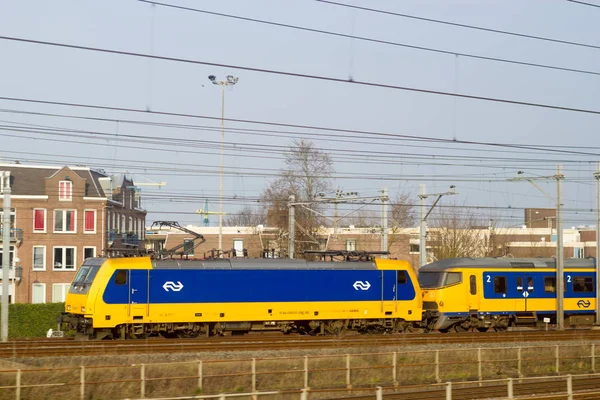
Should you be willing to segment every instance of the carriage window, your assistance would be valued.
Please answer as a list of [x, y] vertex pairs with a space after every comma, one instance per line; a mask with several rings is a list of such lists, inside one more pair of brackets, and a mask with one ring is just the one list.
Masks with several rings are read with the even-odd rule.
[[115, 284], [118, 285], [123, 285], [127, 283], [127, 271], [125, 270], [118, 270], [115, 276]]
[[450, 272], [446, 274], [448, 275], [447, 276], [445, 281], [445, 285], [449, 285], [459, 283], [462, 281], [462, 273], [460, 272]]
[[408, 280], [406, 271], [397, 271], [398, 283], [399, 284], [406, 284]]
[[572, 282], [573, 287], [572, 285], [573, 292], [593, 292], [594, 290], [593, 279], [590, 277], [573, 277]]
[[545, 292], [548, 293], [555, 293], [556, 291], [556, 278], [554, 277], [544, 277], [544, 284]]
[[498, 277], [494, 277], [494, 292], [497, 293], [506, 293], [506, 277], [500, 276], [496, 276]]
[[477, 291], [476, 286], [476, 277], [473, 275], [471, 275], [470, 278], [470, 291], [471, 295], [476, 295]]
[[518, 291], [523, 291], [523, 288], [522, 277], [517, 277], [516, 280], [516, 286]]

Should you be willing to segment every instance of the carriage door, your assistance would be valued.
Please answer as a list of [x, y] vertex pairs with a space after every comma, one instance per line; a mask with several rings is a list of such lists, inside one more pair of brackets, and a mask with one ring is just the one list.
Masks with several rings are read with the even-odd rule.
[[390, 317], [397, 309], [397, 289], [398, 291], [397, 282], [397, 274], [405, 271], [385, 270], [387, 271], [381, 271], [382, 287], [382, 310], [386, 316]]
[[148, 314], [148, 270], [130, 270], [129, 303], [129, 314], [134, 321], [138, 320], [142, 321]]
[[480, 298], [477, 294], [477, 280], [476, 275], [469, 275], [469, 297], [468, 295], [469, 303], [469, 311], [474, 312], [478, 311], [480, 304], [479, 305]]
[[518, 299], [516, 302], [517, 306], [517, 311], [528, 311], [528, 302], [529, 298], [533, 295], [534, 289], [534, 280], [532, 275], [525, 275], [521, 276], [516, 276], [516, 288], [518, 297], [522, 298], [522, 300]]

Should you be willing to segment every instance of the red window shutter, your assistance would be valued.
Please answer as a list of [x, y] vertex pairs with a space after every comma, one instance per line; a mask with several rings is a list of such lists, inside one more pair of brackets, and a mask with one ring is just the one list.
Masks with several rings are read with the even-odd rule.
[[94, 211], [85, 211], [85, 231], [94, 231], [95, 229], [95, 215]]
[[37, 231], [41, 231], [45, 230], [44, 210], [34, 210], [34, 230]]
[[69, 228], [70, 231], [73, 231], [75, 228], [75, 211], [70, 211], [72, 212], [68, 213], [70, 221]]

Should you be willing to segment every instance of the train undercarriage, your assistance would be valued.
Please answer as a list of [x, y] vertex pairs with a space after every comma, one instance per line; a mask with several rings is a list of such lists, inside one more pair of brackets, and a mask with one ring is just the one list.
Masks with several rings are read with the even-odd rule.
[[151, 337], [178, 338], [195, 338], [228, 335], [240, 335], [252, 332], [281, 332], [285, 334], [290, 334], [294, 333], [310, 335], [338, 335], [346, 331], [355, 331], [359, 333], [398, 333], [411, 332], [418, 323], [406, 321], [402, 319], [361, 319], [327, 320], [275, 321], [230, 322], [176, 323], [142, 323], [120, 324], [113, 328], [94, 328], [92, 319], [77, 315], [64, 313], [59, 318], [59, 325], [62, 330], [75, 333], [77, 339], [86, 340], [117, 339], [143, 339]]
[[[540, 314], [533, 312], [529, 312], [501, 315], [496, 315], [476, 313], [472, 313], [468, 316], [462, 315], [450, 315], [431, 311], [427, 311], [424, 316], [423, 325], [425, 331], [438, 331], [443, 333], [452, 332], [462, 332], [475, 331], [484, 332], [491, 331], [502, 332], [514, 327], [528, 327], [540, 329], [544, 329], [548, 326], [556, 323], [556, 315]], [[590, 326], [594, 324], [595, 318], [595, 314], [577, 314], [573, 315], [565, 315], [565, 326], [572, 327]]]

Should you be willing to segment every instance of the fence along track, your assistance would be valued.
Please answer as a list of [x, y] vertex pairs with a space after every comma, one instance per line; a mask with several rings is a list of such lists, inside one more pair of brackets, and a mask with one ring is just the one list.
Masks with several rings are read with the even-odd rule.
[[[281, 388], [301, 388], [314, 394], [339, 393], [339, 397], [354, 396], [368, 392], [373, 399], [373, 384], [385, 385], [386, 395], [402, 395], [402, 399], [416, 398], [421, 399], [435, 398], [445, 391], [452, 390], [454, 399], [464, 398], [473, 393], [484, 393], [506, 399], [509, 382], [513, 387], [514, 396], [532, 393], [551, 393], [564, 391], [564, 378], [555, 377], [540, 384], [540, 378], [525, 378], [529, 374], [538, 375], [551, 373], [560, 374], [576, 371], [596, 372], [596, 360], [600, 358], [596, 352], [598, 345], [588, 344], [471, 349], [466, 348], [379, 353], [317, 355], [313, 356], [257, 358], [236, 360], [199, 360], [165, 363], [131, 364], [103, 366], [57, 367], [38, 369], [16, 369], [0, 371], [0, 397], [20, 399], [56, 388], [61, 388], [61, 398], [66, 398], [66, 390], [72, 391], [69, 399], [84, 399], [99, 396], [106, 398], [119, 398], [109, 390], [116, 387], [118, 395], [122, 398], [125, 389], [134, 396], [150, 398], [179, 393], [183, 396], [195, 390], [207, 395], [216, 391], [236, 392], [239, 387], [250, 387], [252, 392], [277, 390], [282, 393]], [[600, 388], [600, 375], [573, 378], [571, 387], [579, 390]], [[488, 379], [496, 374], [492, 365], [502, 363], [509, 379]], [[290, 385], [283, 386], [272, 378], [285, 376]], [[227, 389], [220, 388], [214, 384], [221, 379], [227, 379]], [[406, 386], [411, 382], [424, 382], [419, 385]], [[411, 375], [412, 371], [422, 369], [418, 375]], [[336, 389], [331, 389], [336, 375]], [[455, 379], [451, 385], [444, 383]]]
[[353, 335], [332, 337], [328, 336], [272, 335], [229, 336], [202, 339], [161, 339], [94, 341], [77, 341], [61, 339], [53, 340], [0, 342], [0, 358], [11, 358], [57, 356], [76, 354], [80, 356], [158, 353], [176, 353], [269, 350], [294, 350], [345, 347], [343, 348], [412, 345], [453, 344], [476, 344], [518, 342], [592, 340], [600, 340], [600, 330], [573, 330], [575, 331], [553, 332], [526, 331], [520, 332], [484, 333], [439, 334]]

